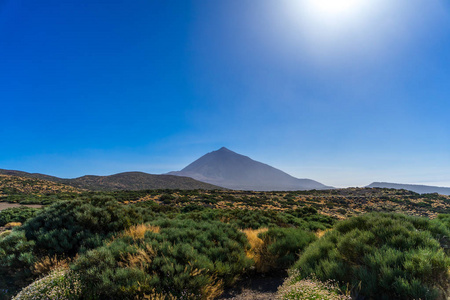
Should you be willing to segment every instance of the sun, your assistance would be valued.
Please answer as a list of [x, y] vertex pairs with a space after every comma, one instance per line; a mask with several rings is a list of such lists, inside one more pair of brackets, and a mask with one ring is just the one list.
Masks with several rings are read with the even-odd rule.
[[351, 13], [358, 8], [362, 0], [312, 0], [307, 4], [309, 5], [319, 13], [326, 14], [346, 14]]
[[309, 13], [316, 16], [321, 18], [342, 19], [353, 18], [358, 16], [361, 12], [365, 10], [368, 2], [371, 1], [363, 0], [303, 0], [304, 8]]

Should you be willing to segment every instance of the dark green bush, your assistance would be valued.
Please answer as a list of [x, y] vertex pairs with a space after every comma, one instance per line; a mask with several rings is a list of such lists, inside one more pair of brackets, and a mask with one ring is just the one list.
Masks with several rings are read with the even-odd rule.
[[314, 231], [319, 229], [324, 230], [331, 227], [335, 220], [336, 219], [318, 214], [316, 210], [308, 214], [300, 212], [294, 211], [279, 212], [271, 210], [253, 210], [231, 209], [220, 210], [216, 209], [205, 209], [203, 210], [198, 210], [179, 215], [179, 219], [190, 219], [200, 221], [216, 220], [232, 224], [242, 229], [256, 229], [266, 227], [295, 227]]
[[276, 264], [278, 268], [285, 268], [289, 267], [297, 261], [301, 252], [311, 243], [318, 239], [313, 233], [294, 228], [271, 228], [266, 232], [261, 233], [257, 236], [263, 240], [270, 254], [277, 258]]
[[30, 282], [31, 276], [30, 268], [35, 261], [35, 257], [33, 253], [34, 247], [34, 241], [28, 241], [25, 236], [25, 232], [18, 230], [14, 230], [1, 233], [0, 238], [0, 299], [7, 299], [7, 295], [11, 296], [11, 294], [17, 291], [20, 287], [24, 286]]
[[450, 214], [441, 214], [439, 215], [438, 216], [437, 221], [438, 221], [445, 225], [450, 231]]
[[245, 235], [232, 226], [218, 222], [195, 222], [191, 220], [165, 220], [153, 221], [152, 226], [157, 226], [158, 230], [148, 230], [141, 238], [125, 233], [116, 236], [113, 241], [102, 247], [87, 252], [76, 261], [73, 267], [81, 276], [82, 281], [87, 287], [86, 295], [95, 299], [134, 299], [134, 297], [156, 292], [166, 294], [170, 294], [183, 299], [199, 299], [208, 295], [212, 295], [219, 290], [222, 284], [229, 285], [253, 263], [246, 256], [245, 251], [248, 245]]
[[8, 223], [13, 222], [18, 222], [23, 223], [27, 220], [31, 218], [40, 210], [39, 208], [23, 207], [13, 207], [15, 208], [10, 208], [0, 211], [0, 226], [3, 226]]
[[[444, 252], [438, 240], [441, 236], [449, 236], [449, 230], [441, 224], [422, 218], [409, 217], [401, 215], [373, 213], [349, 219], [338, 223], [332, 231], [328, 233], [322, 238], [308, 247], [294, 266], [304, 278], [314, 273], [320, 280], [334, 279], [345, 283], [349, 283], [360, 295], [374, 299], [435, 299], [448, 287], [449, 279], [448, 269], [450, 265], [450, 259]], [[359, 292], [355, 287], [360, 287]]]
[[42, 211], [33, 218], [26, 222], [23, 226], [27, 239], [35, 241], [38, 249], [50, 255], [57, 254], [63, 254], [67, 256], [72, 256], [76, 254], [81, 250], [94, 248], [101, 245], [103, 240], [113, 234], [141, 221], [142, 217], [134, 210], [127, 206], [118, 203], [114, 199], [106, 197], [94, 197], [89, 200], [72, 200], [59, 202]]

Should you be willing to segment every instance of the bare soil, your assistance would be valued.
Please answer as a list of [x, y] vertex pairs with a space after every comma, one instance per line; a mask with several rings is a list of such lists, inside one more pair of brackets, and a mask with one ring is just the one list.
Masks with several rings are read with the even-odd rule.
[[280, 271], [267, 274], [250, 274], [244, 277], [235, 285], [231, 288], [226, 290], [222, 296], [217, 299], [221, 300], [226, 300], [224, 299], [233, 300], [274, 300], [278, 289], [282, 284], [285, 279], [288, 275], [285, 271]]
[[0, 211], [5, 209], [15, 207], [19, 207], [23, 206], [24, 207], [41, 208], [43, 206], [41, 205], [35, 204], [31, 204], [25, 205], [14, 203], [0, 202]]

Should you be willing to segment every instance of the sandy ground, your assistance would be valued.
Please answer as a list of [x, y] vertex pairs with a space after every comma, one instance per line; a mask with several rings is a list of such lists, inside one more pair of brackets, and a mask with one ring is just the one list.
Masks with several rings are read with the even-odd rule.
[[0, 211], [5, 209], [15, 207], [19, 207], [23, 206], [28, 207], [39, 208], [43, 206], [41, 205], [35, 204], [23, 205], [14, 203], [0, 202]]
[[225, 290], [224, 294], [218, 299], [222, 300], [226, 300], [224, 299], [233, 300], [274, 300], [275, 298], [278, 287], [281, 286], [286, 277], [288, 276], [286, 272], [277, 272], [267, 275], [259, 275], [261, 274], [250, 275], [241, 279], [234, 287], [228, 290]]

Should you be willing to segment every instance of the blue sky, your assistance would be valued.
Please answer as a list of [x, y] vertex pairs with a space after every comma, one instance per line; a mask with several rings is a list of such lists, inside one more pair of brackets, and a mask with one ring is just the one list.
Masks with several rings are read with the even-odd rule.
[[450, 186], [450, 6], [445, 0], [367, 0], [365, 6], [354, 0], [340, 0], [341, 7], [331, 7], [330, 0], [318, 0], [323, 7], [311, 4], [313, 0], [262, 0], [192, 1], [0, 0], [0, 136], [0, 168], [44, 173], [64, 177], [75, 177], [87, 174], [105, 175], [134, 170], [157, 174], [180, 169], [200, 156], [223, 146], [283, 170], [299, 178], [310, 178], [339, 187], [367, 185], [373, 181], [428, 184]]

